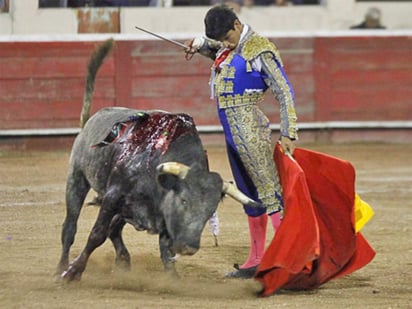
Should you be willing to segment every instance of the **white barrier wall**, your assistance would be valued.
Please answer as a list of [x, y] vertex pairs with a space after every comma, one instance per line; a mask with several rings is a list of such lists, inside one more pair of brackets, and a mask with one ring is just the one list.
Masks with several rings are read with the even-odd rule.
[[[241, 20], [252, 25], [254, 29], [262, 33], [278, 31], [292, 32], [305, 31], [334, 30], [347, 30], [351, 25], [361, 22], [368, 7], [373, 6], [379, 7], [382, 12], [382, 23], [390, 29], [394, 30], [403, 29], [412, 29], [412, 1], [357, 2], [356, 0], [327, 0], [325, 5], [276, 7], [259, 7], [243, 8], [239, 14]], [[63, 8], [55, 8], [39, 9], [37, 0], [10, 0], [10, 12], [0, 13], [0, 35], [43, 34], [75, 34], [78, 30], [78, 24], [77, 9]], [[144, 7], [124, 7], [122, 8], [112, 8], [112, 10], [119, 10], [120, 20], [120, 32], [125, 34], [136, 33], [135, 24], [160, 33], [183, 33], [197, 34], [203, 32], [203, 19], [208, 7], [178, 7], [166, 8]], [[97, 9], [88, 9], [92, 11]]]

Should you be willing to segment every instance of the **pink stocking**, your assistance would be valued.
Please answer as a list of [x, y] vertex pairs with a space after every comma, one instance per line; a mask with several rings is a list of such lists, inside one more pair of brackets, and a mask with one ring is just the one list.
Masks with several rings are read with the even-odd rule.
[[245, 263], [239, 267], [241, 268], [248, 268], [253, 267], [260, 264], [262, 258], [264, 253], [265, 248], [266, 236], [267, 214], [265, 213], [257, 217], [248, 216], [248, 220], [250, 236], [250, 245], [249, 256]]
[[275, 213], [270, 215], [270, 216], [272, 223], [272, 225], [275, 233], [277, 231], [281, 223], [281, 212], [277, 212]]

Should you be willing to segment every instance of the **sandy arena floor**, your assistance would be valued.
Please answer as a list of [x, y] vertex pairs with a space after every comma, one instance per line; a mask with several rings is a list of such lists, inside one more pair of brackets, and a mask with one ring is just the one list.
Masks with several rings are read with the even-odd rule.
[[[240, 205], [226, 198], [219, 207], [220, 226], [219, 247], [214, 246], [213, 238], [208, 227], [203, 231], [202, 248], [193, 256], [180, 258], [176, 265], [182, 279], [172, 281], [164, 276], [160, 262], [157, 236], [135, 231], [128, 225], [125, 230], [125, 240], [132, 256], [132, 271], [125, 273], [114, 268], [114, 254], [111, 244], [107, 242], [93, 253], [81, 281], [68, 284], [55, 283], [53, 276], [60, 254], [60, 232], [65, 213], [64, 199], [65, 179], [69, 150], [54, 152], [0, 152], [0, 308], [7, 308], [317, 308], [412, 308], [412, 145], [369, 144], [343, 145], [321, 145], [310, 144], [299, 146], [330, 154], [351, 161], [357, 170], [357, 193], [374, 208], [375, 215], [362, 231], [377, 253], [375, 259], [364, 268], [344, 278], [331, 281], [315, 291], [297, 292], [282, 291], [268, 298], [257, 298], [255, 294], [259, 289], [258, 283], [252, 280], [231, 280], [224, 278], [224, 274], [232, 269], [232, 264], [236, 262], [242, 263], [248, 252], [247, 222]], [[71, 258], [75, 257], [83, 247], [97, 214], [96, 206], [82, 209], [76, 241], [72, 248]], [[208, 146], [208, 152], [212, 170], [217, 171], [226, 179], [231, 179], [224, 148], [217, 146]], [[268, 227], [268, 244], [271, 239], [273, 231]]]

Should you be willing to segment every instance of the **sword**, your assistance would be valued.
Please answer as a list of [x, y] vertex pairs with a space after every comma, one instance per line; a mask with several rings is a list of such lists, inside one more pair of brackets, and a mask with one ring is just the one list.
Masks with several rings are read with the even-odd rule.
[[168, 42], [183, 48], [186, 49], [190, 48], [190, 47], [184, 44], [174, 40], [166, 38], [160, 35], [149, 31], [145, 29], [141, 28], [137, 26], [135, 26], [135, 28], [151, 35], [156, 37], [160, 39]]

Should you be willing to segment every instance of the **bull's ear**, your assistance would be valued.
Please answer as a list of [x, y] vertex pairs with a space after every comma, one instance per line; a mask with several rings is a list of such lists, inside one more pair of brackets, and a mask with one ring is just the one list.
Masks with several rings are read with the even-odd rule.
[[159, 183], [164, 189], [169, 190], [178, 190], [179, 182], [179, 177], [175, 175], [169, 174], [159, 174], [158, 177], [158, 181]]

